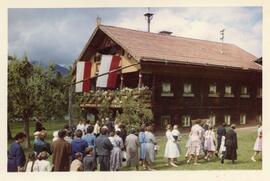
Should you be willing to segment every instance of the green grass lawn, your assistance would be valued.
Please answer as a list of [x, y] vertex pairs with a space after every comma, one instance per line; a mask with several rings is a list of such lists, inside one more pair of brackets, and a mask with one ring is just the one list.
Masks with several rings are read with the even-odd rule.
[[[164, 153], [165, 144], [166, 144], [165, 132], [161, 134], [159, 133], [157, 137], [158, 143], [160, 147], [153, 168], [156, 170], [237, 170], [262, 169], [262, 157], [260, 154], [257, 158], [257, 162], [252, 162], [250, 159], [253, 153], [253, 146], [256, 138], [257, 132], [256, 133], [257, 128], [248, 128], [240, 129], [236, 130], [238, 135], [238, 159], [236, 164], [232, 164], [230, 160], [225, 160], [225, 163], [223, 164], [220, 163], [220, 159], [214, 156], [212, 160], [208, 162], [204, 160], [199, 160], [200, 165], [195, 166], [192, 164], [186, 164], [185, 155], [186, 150], [185, 146], [187, 139], [187, 134], [182, 134], [183, 137], [180, 143], [181, 151], [181, 155], [178, 160], [178, 168], [170, 167], [166, 166], [166, 159], [163, 157]], [[69, 123], [66, 121], [55, 121], [53, 122], [48, 122], [44, 124], [48, 131], [48, 136], [47, 141], [51, 143], [52, 137], [52, 132], [58, 129], [63, 128], [63, 125]], [[23, 130], [23, 127], [21, 123], [12, 123], [10, 126], [13, 136], [18, 132]], [[30, 133], [33, 133], [34, 129], [34, 125], [32, 122], [30, 125]], [[29, 150], [24, 150], [27, 154], [31, 149]], [[125, 166], [122, 170], [128, 170]], [[33, 136], [31, 136], [31, 141], [33, 141]], [[9, 145], [11, 142], [9, 140]], [[52, 158], [50, 156], [49, 160]]]
[[163, 157], [164, 153], [165, 144], [166, 144], [165, 136], [161, 137], [158, 137], [158, 143], [160, 146], [160, 150], [158, 153], [157, 158], [155, 162], [154, 169], [159, 170], [232, 170], [237, 169], [241, 170], [252, 169], [262, 169], [262, 156], [258, 154], [257, 162], [252, 162], [250, 159], [253, 153], [253, 148], [255, 140], [257, 135], [256, 128], [249, 128], [247, 129], [242, 129], [236, 130], [238, 134], [238, 159], [236, 164], [232, 164], [230, 160], [225, 160], [225, 163], [223, 164], [220, 163], [220, 159], [215, 156], [208, 162], [204, 160], [199, 160], [200, 165], [186, 164], [185, 156], [186, 150], [185, 146], [187, 139], [187, 134], [184, 134], [180, 144], [181, 151], [181, 155], [179, 159], [178, 158], [178, 163], [179, 167], [175, 168], [166, 166], [166, 159]]

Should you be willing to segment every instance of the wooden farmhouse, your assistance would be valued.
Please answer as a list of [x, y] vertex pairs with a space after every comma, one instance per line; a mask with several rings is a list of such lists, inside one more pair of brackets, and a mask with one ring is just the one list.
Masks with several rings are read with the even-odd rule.
[[[151, 97], [150, 106], [153, 112], [155, 125], [159, 128], [163, 128], [165, 123], [177, 124], [181, 127], [190, 127], [192, 119], [209, 119], [213, 125], [217, 126], [223, 122], [228, 124], [247, 125], [254, 124], [262, 120], [262, 66], [254, 62], [259, 58], [233, 44], [209, 41], [175, 36], [171, 35], [167, 32], [157, 33], [152, 33], [117, 27], [101, 25], [98, 25], [76, 61], [92, 61], [92, 72], [97, 75], [99, 70], [100, 62], [100, 55], [121, 55], [121, 67], [139, 63], [119, 72], [119, 76], [117, 80], [117, 88], [127, 87], [132, 88], [147, 86], [151, 92]], [[94, 107], [86, 104], [81, 107], [95, 114]], [[91, 80], [92, 89], [96, 89], [95, 84], [95, 80]]]

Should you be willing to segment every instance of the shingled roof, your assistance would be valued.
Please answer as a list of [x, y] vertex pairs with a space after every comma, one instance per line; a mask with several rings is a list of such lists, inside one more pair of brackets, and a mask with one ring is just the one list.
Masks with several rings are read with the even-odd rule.
[[110, 37], [114, 41], [133, 56], [133, 57], [139, 61], [141, 60], [148, 61], [164, 61], [178, 63], [185, 63], [207, 66], [217, 66], [238, 68], [245, 69], [251, 69], [261, 71], [262, 67], [254, 62], [258, 58], [244, 50], [235, 45], [227, 43], [223, 43], [223, 53], [220, 53], [221, 47], [221, 43], [217, 42], [195, 39], [155, 33], [152, 33], [111, 26], [100, 25], [98, 28]]

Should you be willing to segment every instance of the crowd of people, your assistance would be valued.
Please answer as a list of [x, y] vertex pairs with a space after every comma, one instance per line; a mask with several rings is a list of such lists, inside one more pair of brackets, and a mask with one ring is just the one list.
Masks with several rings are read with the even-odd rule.
[[[28, 172], [61, 171], [93, 171], [97, 170], [104, 171], [117, 171], [122, 170], [124, 161], [129, 170], [133, 168], [137, 170], [141, 168], [148, 170], [152, 170], [159, 147], [151, 125], [141, 125], [140, 129], [132, 128], [128, 133], [123, 123], [115, 123], [107, 118], [92, 124], [88, 121], [79, 121], [78, 125], [74, 126], [65, 125], [63, 128], [54, 132], [51, 145], [46, 140], [47, 136], [47, 132], [40, 122], [37, 122], [34, 134], [33, 152], [29, 154], [27, 160], [21, 145], [24, 142], [26, 135], [21, 132], [15, 135], [15, 140], [10, 146], [8, 153], [8, 172], [19, 172], [24, 171]], [[199, 165], [198, 160], [203, 159], [209, 162], [215, 155], [220, 158], [220, 162], [223, 164], [225, 159], [232, 160], [233, 165], [237, 159], [237, 151], [238, 147], [237, 140], [237, 134], [233, 123], [228, 130], [224, 123], [218, 128], [215, 135], [213, 127], [201, 120], [195, 120], [191, 128], [186, 145], [186, 151], [185, 156], [187, 164]], [[167, 160], [167, 166], [178, 167], [178, 160], [182, 151], [180, 148], [181, 135], [178, 126], [166, 125], [166, 131], [165, 135], [167, 139], [164, 152], [164, 156]], [[256, 157], [262, 150], [262, 128], [260, 124], [257, 138], [254, 145], [254, 153], [251, 158], [252, 161], [256, 162]], [[47, 159], [51, 156], [51, 162]]]
[[[237, 125], [233, 124], [226, 129], [226, 124], [222, 123], [218, 128], [216, 133], [217, 135], [217, 139], [214, 132], [213, 127], [203, 120], [195, 120], [195, 121], [188, 136], [186, 146], [187, 152], [186, 150], [185, 156], [187, 164], [190, 164], [193, 159], [194, 165], [201, 165], [198, 162], [199, 159], [203, 159], [209, 161], [215, 156], [220, 158], [221, 164], [224, 164], [224, 160], [231, 160], [234, 165], [237, 158], [237, 151], [238, 147], [237, 138], [237, 134], [235, 130], [236, 126]], [[168, 159], [168, 166], [178, 167], [176, 163], [177, 159], [180, 155], [180, 151], [179, 142], [181, 139], [180, 133], [176, 124], [173, 127], [169, 124], [166, 131], [167, 143], [166, 142], [164, 157]], [[251, 158], [252, 161], [256, 162], [255, 158], [262, 150], [262, 127], [260, 122], [257, 132], [257, 138], [254, 145], [254, 153]]]

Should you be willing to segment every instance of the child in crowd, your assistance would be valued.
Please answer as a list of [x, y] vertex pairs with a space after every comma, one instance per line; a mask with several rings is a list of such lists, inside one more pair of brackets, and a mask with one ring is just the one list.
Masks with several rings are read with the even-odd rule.
[[83, 165], [84, 171], [95, 171], [97, 168], [95, 157], [93, 151], [93, 147], [87, 147], [85, 150], [86, 155], [83, 160]]
[[[173, 126], [172, 135], [175, 140], [175, 144], [176, 143], [179, 154], [180, 154], [180, 144], [179, 143], [182, 137], [181, 138], [180, 132], [178, 126], [179, 125], [175, 125]], [[177, 162], [177, 157], [172, 161]]]
[[221, 144], [219, 150], [219, 155], [222, 161], [223, 160], [224, 160], [225, 153], [226, 149], [225, 142], [226, 137], [225, 136], [225, 132], [222, 136], [221, 140]]
[[39, 155], [39, 160], [35, 162], [35, 166], [33, 167], [35, 167], [34, 172], [36, 171], [37, 172], [51, 172], [52, 168], [50, 162], [49, 163], [48, 158], [49, 154], [46, 151], [42, 151]]
[[178, 129], [178, 125], [175, 125], [173, 126], [172, 135], [176, 142], [178, 142], [181, 138], [180, 133]]
[[65, 140], [71, 144], [72, 140], [73, 142], [72, 136], [72, 132], [73, 131], [69, 130], [68, 129], [67, 134], [64, 139]]
[[83, 165], [82, 163], [83, 157], [82, 153], [78, 152], [75, 154], [75, 158], [72, 162], [70, 166], [70, 171], [83, 171]]
[[34, 168], [36, 160], [36, 153], [34, 152], [30, 153], [29, 153], [28, 157], [28, 161], [26, 165], [26, 170], [24, 171], [29, 172], [33, 172], [34, 170]]

